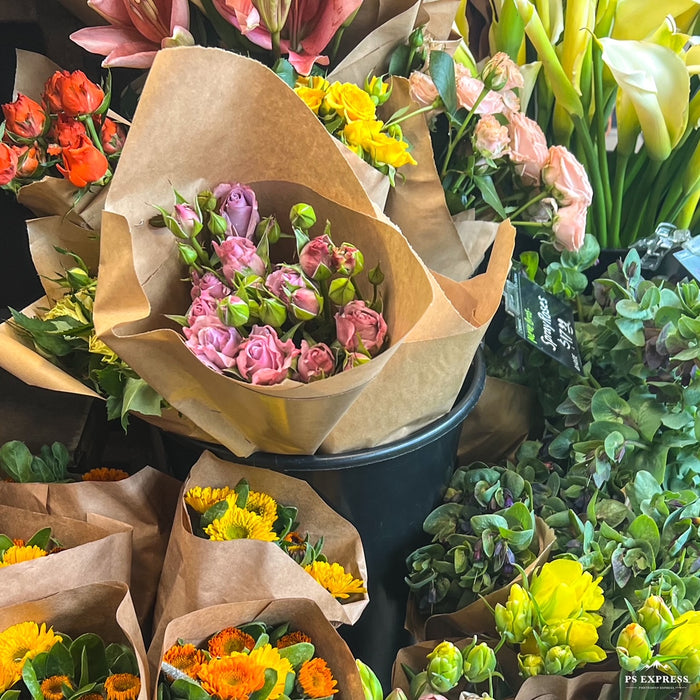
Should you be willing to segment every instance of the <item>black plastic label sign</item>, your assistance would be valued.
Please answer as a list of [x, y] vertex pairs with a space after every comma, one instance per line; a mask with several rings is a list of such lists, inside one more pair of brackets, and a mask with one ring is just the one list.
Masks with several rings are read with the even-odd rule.
[[514, 317], [518, 335], [563, 365], [582, 375], [582, 363], [575, 334], [573, 312], [566, 304], [530, 280], [524, 273], [513, 271], [507, 281], [504, 294], [506, 311]]

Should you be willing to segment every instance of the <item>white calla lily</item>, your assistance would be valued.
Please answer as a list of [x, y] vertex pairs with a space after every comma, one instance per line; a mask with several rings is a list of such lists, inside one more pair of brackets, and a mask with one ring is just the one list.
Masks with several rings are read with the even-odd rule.
[[621, 41], [603, 37], [600, 41], [603, 59], [610, 70], [618, 86], [632, 104], [642, 131], [646, 148], [651, 158], [664, 161], [682, 137], [688, 121], [689, 77], [684, 61], [670, 48], [644, 41]]

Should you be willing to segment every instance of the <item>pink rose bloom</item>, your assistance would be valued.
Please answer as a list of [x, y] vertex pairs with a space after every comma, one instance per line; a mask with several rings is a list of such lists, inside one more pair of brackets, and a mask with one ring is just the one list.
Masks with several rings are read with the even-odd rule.
[[213, 370], [220, 373], [225, 369], [229, 369], [235, 365], [235, 357], [241, 341], [240, 335], [235, 328], [224, 325], [217, 316], [197, 316], [189, 327], [183, 327], [183, 333], [186, 338], [186, 345], [201, 362]]
[[201, 224], [202, 220], [194, 209], [188, 204], [177, 204], [174, 208], [174, 217], [182, 230], [191, 238], [194, 233], [195, 224]]
[[554, 196], [562, 205], [566, 206], [576, 203], [583, 203], [586, 207], [591, 204], [593, 195], [592, 189], [585, 169], [572, 153], [562, 146], [552, 146], [549, 150], [549, 157], [542, 170], [542, 179], [544, 184], [553, 189]]
[[210, 297], [219, 300], [224, 298], [230, 294], [231, 290], [212, 272], [206, 272], [202, 275], [195, 271], [192, 271], [192, 283], [191, 296], [193, 300], [205, 293]]
[[[468, 110], [472, 110], [484, 88], [484, 84], [480, 79], [472, 77], [469, 73], [462, 73], [460, 70], [456, 85], [458, 103], [462, 107]], [[475, 110], [477, 114], [492, 114], [503, 113], [505, 108], [502, 97], [496, 92], [492, 91], [488, 91]]]
[[412, 100], [423, 106], [427, 106], [433, 104], [435, 100], [439, 97], [438, 91], [432, 79], [429, 75], [418, 71], [413, 71], [409, 78], [409, 91]]
[[190, 326], [193, 324], [195, 318], [201, 316], [215, 316], [217, 312], [217, 308], [219, 300], [209, 295], [209, 292], [202, 292], [193, 302], [190, 307], [187, 315]]
[[213, 194], [219, 205], [219, 213], [227, 220], [227, 236], [235, 235], [244, 237], [252, 240], [257, 226], [260, 221], [256, 196], [252, 189], [239, 183], [222, 183], [213, 190]]
[[337, 337], [342, 346], [352, 352], [364, 349], [372, 356], [377, 355], [385, 341], [387, 331], [387, 325], [382, 315], [367, 306], [365, 302], [360, 300], [353, 300], [343, 307], [335, 316]]
[[298, 377], [301, 381], [306, 383], [331, 376], [334, 373], [336, 362], [335, 356], [329, 347], [324, 343], [320, 343], [310, 346], [306, 340], [302, 340], [300, 353], [297, 366]]
[[286, 378], [291, 367], [292, 361], [300, 352], [294, 345], [292, 340], [282, 342], [279, 338], [275, 329], [269, 326], [256, 326], [252, 328], [250, 335], [241, 344], [236, 357], [236, 366], [242, 378], [255, 385], [272, 385], [280, 383]]
[[519, 112], [511, 114], [508, 128], [510, 136], [510, 158], [512, 162], [518, 165], [517, 170], [524, 183], [532, 185], [539, 184], [541, 171], [549, 157], [549, 153], [545, 136], [538, 123]]
[[508, 151], [510, 140], [509, 134], [507, 126], [503, 125], [491, 114], [481, 116], [475, 128], [472, 141], [474, 147], [484, 158], [495, 159], [505, 155]]
[[299, 255], [299, 262], [304, 274], [314, 280], [319, 273], [319, 268], [325, 267], [330, 271], [333, 265], [332, 258], [334, 246], [330, 238], [325, 233], [311, 240], [304, 246]]
[[266, 267], [264, 262], [257, 253], [255, 244], [249, 239], [234, 235], [226, 238], [221, 244], [213, 242], [214, 249], [222, 264], [224, 277], [229, 281], [233, 280], [236, 272], [251, 272], [261, 277], [265, 277]]
[[513, 113], [520, 112], [521, 103], [520, 102], [520, 98], [511, 90], [504, 90], [499, 93], [503, 102], [504, 108], [503, 114], [510, 119]]
[[372, 359], [366, 354], [361, 352], [351, 352], [346, 355], [343, 365], [343, 371], [348, 371], [354, 368], [366, 363]]
[[555, 235], [557, 244], [569, 251], [574, 252], [579, 250], [583, 244], [585, 235], [587, 215], [587, 206], [583, 202], [577, 201], [570, 205], [566, 206], [560, 207], [554, 217], [552, 229]]
[[265, 280], [265, 287], [273, 294], [287, 304], [290, 295], [290, 291], [296, 288], [306, 287], [306, 282], [300, 272], [291, 266], [281, 265], [276, 270], [269, 274]]

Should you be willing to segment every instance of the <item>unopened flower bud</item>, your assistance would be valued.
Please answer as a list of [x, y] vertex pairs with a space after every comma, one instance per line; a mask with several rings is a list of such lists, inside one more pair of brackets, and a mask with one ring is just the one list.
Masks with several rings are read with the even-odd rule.
[[377, 286], [381, 285], [384, 281], [385, 277], [381, 269], [379, 264], [374, 268], [370, 269], [368, 273], [368, 278], [371, 284]]
[[74, 267], [66, 271], [66, 277], [72, 289], [76, 290], [90, 285], [94, 281], [81, 267]]
[[321, 280], [328, 279], [332, 273], [332, 256], [333, 246], [332, 242], [328, 236], [324, 234], [308, 242], [301, 250], [299, 254], [299, 263], [304, 273], [310, 278], [314, 280]]
[[463, 661], [463, 673], [465, 678], [472, 683], [480, 683], [491, 677], [495, 671], [496, 667], [496, 657], [493, 649], [484, 642], [476, 645], [476, 637], [471, 645], [462, 651]]
[[661, 596], [653, 595], [648, 597], [644, 604], [637, 612], [639, 624], [643, 627], [646, 632], [651, 646], [655, 645], [661, 641], [674, 624], [674, 618], [673, 614]]
[[503, 89], [522, 88], [524, 84], [523, 78], [519, 68], [505, 52], [498, 52], [486, 64], [482, 72], [482, 80], [485, 86], [491, 90], [498, 91]]
[[332, 253], [332, 269], [346, 276], [351, 277], [360, 273], [364, 267], [364, 257], [361, 251], [353, 245], [348, 243], [343, 243], [342, 245], [334, 249]]
[[524, 642], [532, 627], [532, 603], [528, 594], [519, 584], [513, 584], [510, 590], [509, 597], [505, 605], [497, 604], [494, 612], [496, 627], [500, 634], [505, 637], [506, 641], [512, 644], [519, 644]]
[[544, 659], [538, 654], [519, 655], [518, 656], [518, 664], [520, 672], [525, 678], [544, 674], [545, 667], [544, 664]]
[[286, 320], [287, 316], [287, 312], [283, 303], [276, 299], [263, 299], [259, 305], [258, 314], [260, 319], [264, 325], [268, 325], [274, 328], [280, 328]]
[[182, 243], [178, 243], [178, 247], [180, 252], [181, 257], [188, 266], [195, 266], [197, 261], [198, 257], [196, 250], [190, 246]]
[[330, 284], [328, 294], [331, 300], [337, 305], [342, 307], [354, 300], [356, 297], [356, 291], [354, 286], [349, 278], [335, 278]]
[[639, 623], [630, 623], [623, 629], [618, 638], [616, 648], [620, 665], [625, 670], [632, 672], [649, 665], [652, 655], [652, 651], [649, 639], [645, 630]]
[[393, 86], [389, 83], [385, 82], [380, 78], [375, 75], [370, 79], [365, 78], [364, 89], [370, 96], [375, 105], [379, 106], [385, 103], [391, 95]]
[[250, 315], [250, 310], [248, 304], [239, 297], [234, 295], [230, 295], [221, 300], [218, 304], [217, 309], [217, 315], [224, 324], [228, 326], [238, 327], [242, 326], [248, 322]]
[[316, 222], [316, 215], [314, 209], [310, 205], [302, 203], [298, 203], [291, 208], [290, 215], [290, 221], [292, 225], [306, 231], [312, 227]]
[[409, 36], [409, 46], [416, 49], [422, 47], [424, 43], [424, 37], [423, 28], [424, 27], [420, 26], [413, 30]]
[[291, 310], [296, 319], [302, 321], [308, 321], [318, 316], [321, 312], [323, 308], [323, 298], [315, 291], [306, 287], [302, 287], [291, 292], [289, 297]]
[[386, 700], [408, 700], [406, 694], [399, 688], [395, 688], [386, 698]]
[[546, 675], [570, 675], [579, 663], [569, 645], [558, 645], [550, 648], [547, 652], [544, 658], [544, 670]]
[[223, 238], [227, 232], [227, 222], [225, 218], [219, 214], [211, 211], [208, 223], [209, 231], [218, 238]]
[[355, 352], [347, 352], [343, 365], [343, 371], [347, 371], [352, 369], [355, 367], [365, 364], [371, 360], [370, 355], [357, 351]]
[[387, 135], [396, 140], [400, 141], [404, 140], [402, 128], [401, 128], [400, 124], [390, 124], [386, 130]]
[[190, 239], [196, 236], [202, 230], [202, 222], [198, 213], [188, 204], [177, 204], [174, 208], [174, 218], [185, 235]]
[[423, 672], [416, 674], [410, 682], [410, 698], [421, 698], [425, 693], [430, 691], [431, 687], [428, 681], [428, 674], [424, 670]]
[[276, 218], [273, 216], [262, 218], [256, 229], [256, 236], [257, 240], [261, 240], [265, 235], [272, 246], [280, 240], [281, 230]]
[[431, 687], [439, 692], [447, 692], [456, 686], [462, 676], [463, 666], [463, 660], [461, 652], [455, 645], [450, 642], [444, 641], [437, 645], [433, 651], [427, 655], [428, 663], [426, 670], [428, 681]]
[[216, 209], [217, 203], [217, 199], [210, 190], [206, 190], [201, 192], [197, 196], [197, 202], [201, 211], [212, 211]]

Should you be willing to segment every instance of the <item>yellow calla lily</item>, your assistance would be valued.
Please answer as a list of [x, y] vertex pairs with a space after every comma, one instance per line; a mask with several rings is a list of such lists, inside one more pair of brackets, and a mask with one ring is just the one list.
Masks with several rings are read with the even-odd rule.
[[679, 55], [684, 54], [684, 49], [690, 38], [687, 34], [678, 31], [675, 22], [671, 16], [667, 16], [663, 22], [647, 37], [643, 40], [656, 44], [670, 48], [675, 53]]
[[696, 0], [644, 0], [618, 0], [614, 26], [611, 36], [616, 39], [625, 40], [641, 40], [656, 30], [668, 14], [679, 19], [678, 25], [685, 29], [689, 29], [700, 10], [700, 3]]
[[460, 0], [460, 2], [456, 12], [454, 23], [459, 33], [462, 38], [468, 39], [469, 35], [469, 25], [467, 20], [466, 11], [468, 0]]
[[689, 74], [694, 75], [700, 74], [700, 44], [695, 44], [687, 51], [682, 55], [685, 61], [687, 69]]
[[562, 0], [535, 0], [535, 5], [542, 22], [543, 26], [553, 45], [557, 43], [564, 29], [564, 24]]
[[[623, 41], [607, 38], [599, 39], [603, 50], [602, 56], [620, 89], [632, 103], [644, 137], [646, 147], [651, 158], [664, 161], [682, 137], [688, 121], [688, 98], [690, 86], [689, 77], [685, 64], [679, 56], [667, 47], [644, 41]], [[627, 125], [621, 127], [626, 130]]]

